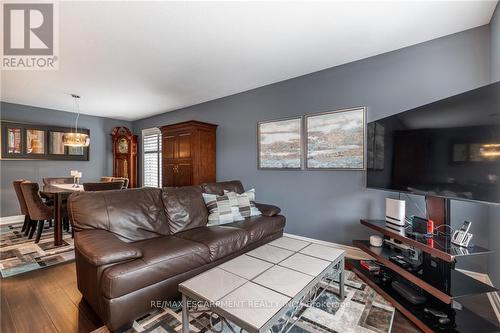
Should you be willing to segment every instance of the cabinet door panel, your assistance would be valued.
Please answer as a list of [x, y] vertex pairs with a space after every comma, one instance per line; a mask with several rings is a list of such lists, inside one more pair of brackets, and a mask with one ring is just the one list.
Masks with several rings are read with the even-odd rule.
[[162, 141], [163, 147], [162, 149], [163, 153], [163, 157], [167, 159], [172, 159], [176, 158], [177, 152], [177, 137], [175, 136], [164, 136], [163, 139], [163, 143]]
[[183, 186], [192, 185], [192, 175], [193, 173], [192, 164], [185, 163], [181, 163], [176, 165], [176, 177], [175, 186]]
[[175, 164], [169, 163], [164, 163], [162, 167], [163, 167], [162, 178], [162, 186], [175, 186], [176, 181], [176, 177], [175, 168], [176, 168]]
[[191, 156], [191, 139], [192, 137], [190, 133], [182, 133], [184, 134], [179, 134], [177, 138], [178, 142], [178, 153], [177, 157], [180, 158], [190, 158]]

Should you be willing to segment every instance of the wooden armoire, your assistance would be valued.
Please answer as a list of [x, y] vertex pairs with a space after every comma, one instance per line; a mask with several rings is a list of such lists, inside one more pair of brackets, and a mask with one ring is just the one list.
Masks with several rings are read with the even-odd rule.
[[162, 186], [178, 186], [195, 185], [206, 182], [216, 182], [216, 131], [217, 125], [196, 121], [193, 120], [161, 127], [162, 139]]

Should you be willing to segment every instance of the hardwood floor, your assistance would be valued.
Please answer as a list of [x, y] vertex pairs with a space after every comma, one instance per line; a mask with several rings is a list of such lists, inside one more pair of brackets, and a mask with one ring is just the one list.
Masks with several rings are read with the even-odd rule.
[[[92, 310], [83, 299], [77, 288], [75, 263], [68, 263], [8, 278], [1, 279], [1, 325], [0, 332], [5, 333], [16, 332], [21, 333], [48, 332], [69, 333], [73, 332], [86, 333], [101, 327], [102, 323]], [[397, 311], [394, 320], [392, 333], [416, 333], [420, 331]]]
[[76, 284], [75, 263], [68, 263], [1, 280], [1, 332], [58, 332], [62, 333], [77, 332], [89, 332], [101, 326], [102, 322], [82, 299]]

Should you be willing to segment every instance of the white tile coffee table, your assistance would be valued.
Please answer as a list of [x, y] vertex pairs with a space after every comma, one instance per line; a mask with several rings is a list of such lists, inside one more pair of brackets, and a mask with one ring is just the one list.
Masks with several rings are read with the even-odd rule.
[[179, 289], [182, 294], [183, 307], [182, 311], [183, 333], [190, 333], [190, 315], [195, 313], [209, 312], [211, 317], [218, 318], [233, 331], [233, 324], [250, 333], [268, 332], [283, 316], [287, 318], [286, 324], [282, 326], [282, 330], [293, 325], [297, 318], [294, 319], [294, 313], [319, 297], [324, 289], [325, 284], [330, 284], [335, 277], [339, 276], [339, 292], [342, 300], [344, 296], [344, 260], [345, 252], [330, 246], [288, 237], [282, 237], [220, 265], [180, 284]]

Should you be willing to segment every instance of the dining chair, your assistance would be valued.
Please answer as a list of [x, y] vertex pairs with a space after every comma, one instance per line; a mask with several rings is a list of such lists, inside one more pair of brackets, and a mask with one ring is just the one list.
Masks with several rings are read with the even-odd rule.
[[44, 184], [44, 185], [61, 184], [73, 184], [74, 180], [73, 177], [46, 177], [42, 179]]
[[[65, 184], [71, 184], [75, 183], [73, 177], [44, 177], [46, 178], [42, 178], [44, 185]], [[53, 196], [45, 194], [41, 194], [42, 198], [46, 200], [45, 203], [48, 205], [53, 205]]]
[[124, 177], [101, 177], [100, 180], [102, 182], [108, 182], [119, 181], [124, 181], [122, 189], [127, 189], [129, 184], [129, 179]]
[[39, 243], [41, 236], [44, 226], [44, 221], [51, 221], [54, 215], [53, 207], [45, 204], [39, 194], [39, 187], [38, 183], [27, 181], [25, 181], [20, 184], [26, 203], [31, 220], [31, 229], [29, 233], [29, 239], [31, 239], [36, 229], [37, 233], [35, 240], [35, 243]]
[[100, 180], [102, 182], [109, 182], [113, 181], [113, 177], [105, 176], [103, 177], [101, 177]]
[[24, 215], [25, 216], [23, 225], [21, 231], [22, 233], [23, 231], [25, 236], [28, 235], [31, 223], [31, 222], [28, 210], [23, 193], [21, 187], [21, 183], [25, 181], [24, 179], [18, 179], [13, 181], [13, 184], [19, 204], [22, 215]]
[[120, 181], [105, 182], [91, 183], [84, 183], [83, 186], [85, 191], [100, 191], [115, 190], [119, 190], [123, 188], [124, 181], [120, 180]]

